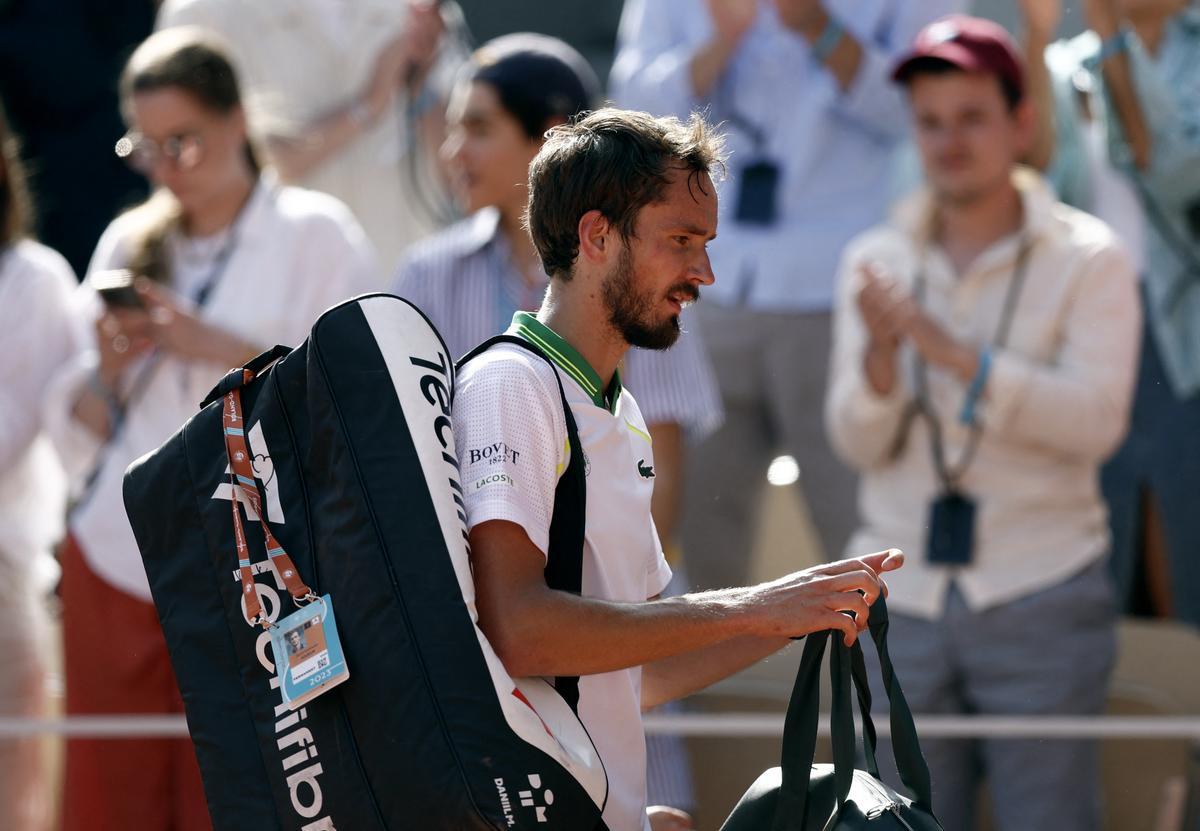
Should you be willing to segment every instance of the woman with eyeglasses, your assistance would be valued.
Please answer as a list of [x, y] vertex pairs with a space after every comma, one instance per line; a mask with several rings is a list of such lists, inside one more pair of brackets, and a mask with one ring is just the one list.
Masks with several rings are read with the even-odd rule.
[[[359, 226], [340, 202], [326, 195], [277, 185], [260, 170], [249, 137], [236, 78], [227, 56], [198, 29], [182, 28], [156, 33], [134, 52], [121, 79], [121, 100], [129, 132], [117, 142], [116, 152], [149, 178], [156, 190], [147, 201], [117, 218], [100, 239], [81, 292], [94, 331], [93, 344], [53, 380], [46, 407], [50, 431], [78, 487], [61, 559], [66, 701], [68, 714], [179, 713], [182, 706], [142, 564], [121, 498], [122, 476], [129, 463], [167, 440], [189, 417], [222, 374], [275, 343], [298, 344], [323, 309], [378, 284], [372, 254]], [[186, 740], [69, 740], [64, 774], [64, 831], [185, 831], [210, 827], [193, 750]]]
[[[70, 307], [76, 282], [70, 266], [59, 254], [27, 237], [30, 211], [18, 152], [4, 116], [0, 112], [0, 356], [0, 522], [0, 676], [0, 717], [45, 717], [47, 700], [47, 598], [58, 573], [51, 551], [60, 536], [67, 489], [62, 469], [42, 431], [40, 405], [48, 376], [72, 356], [77, 340]], [[45, 831], [49, 826], [49, 799], [42, 739], [32, 738], [0, 739], [0, 827], [9, 831]]]

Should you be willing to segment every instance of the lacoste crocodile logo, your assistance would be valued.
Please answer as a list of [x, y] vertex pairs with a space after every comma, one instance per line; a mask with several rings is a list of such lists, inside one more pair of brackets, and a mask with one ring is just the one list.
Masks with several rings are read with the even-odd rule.
[[649, 479], [655, 477], [653, 466], [647, 466], [644, 459], [639, 459], [637, 466], [639, 474], [644, 478]]

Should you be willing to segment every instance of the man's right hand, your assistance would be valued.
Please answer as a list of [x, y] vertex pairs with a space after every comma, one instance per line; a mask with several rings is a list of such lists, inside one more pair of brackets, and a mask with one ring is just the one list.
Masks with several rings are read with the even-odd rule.
[[904, 554], [896, 548], [885, 551], [809, 568], [771, 582], [747, 588], [740, 600], [745, 609], [751, 634], [766, 637], [798, 637], [829, 629], [840, 630], [848, 647], [868, 625], [869, 608], [881, 594], [886, 595], [886, 584], [881, 575], [901, 567], [904, 561]]

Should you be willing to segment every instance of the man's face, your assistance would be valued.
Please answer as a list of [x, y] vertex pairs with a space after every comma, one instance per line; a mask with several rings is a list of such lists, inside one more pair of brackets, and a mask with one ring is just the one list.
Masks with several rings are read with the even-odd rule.
[[661, 201], [644, 206], [637, 216], [634, 233], [622, 246], [618, 260], [602, 284], [602, 293], [610, 322], [629, 345], [652, 349], [666, 349], [675, 343], [680, 333], [680, 316], [683, 306], [699, 299], [701, 285], [711, 285], [714, 280], [706, 245], [715, 237], [717, 224], [717, 196], [708, 174], [675, 169]]
[[910, 103], [914, 121], [916, 139], [927, 180], [939, 199], [953, 203], [972, 203], [1007, 183], [1013, 166], [1028, 148], [1031, 136], [1032, 116], [1026, 103], [1014, 110], [1009, 107], [996, 76], [955, 71], [942, 74], [917, 74], [909, 84]]
[[287, 634], [288, 640], [292, 647], [297, 649], [300, 647], [302, 639], [300, 634], [297, 630], [292, 630]]
[[482, 82], [459, 84], [452, 96], [448, 112], [448, 136], [441, 149], [450, 169], [454, 192], [464, 210], [471, 213], [488, 206], [497, 206], [504, 210], [521, 211], [526, 201], [528, 166], [542, 145], [541, 138], [530, 138], [516, 119], [503, 107], [493, 85]]

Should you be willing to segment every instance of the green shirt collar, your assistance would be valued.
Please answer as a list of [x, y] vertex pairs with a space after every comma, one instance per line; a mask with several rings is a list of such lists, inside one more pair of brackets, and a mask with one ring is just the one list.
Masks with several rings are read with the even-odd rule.
[[619, 371], [615, 371], [609, 387], [606, 391], [599, 376], [587, 361], [565, 340], [531, 314], [524, 312], [516, 312], [507, 333], [519, 336], [537, 346], [562, 370], [582, 387], [596, 405], [614, 412], [622, 389]]

